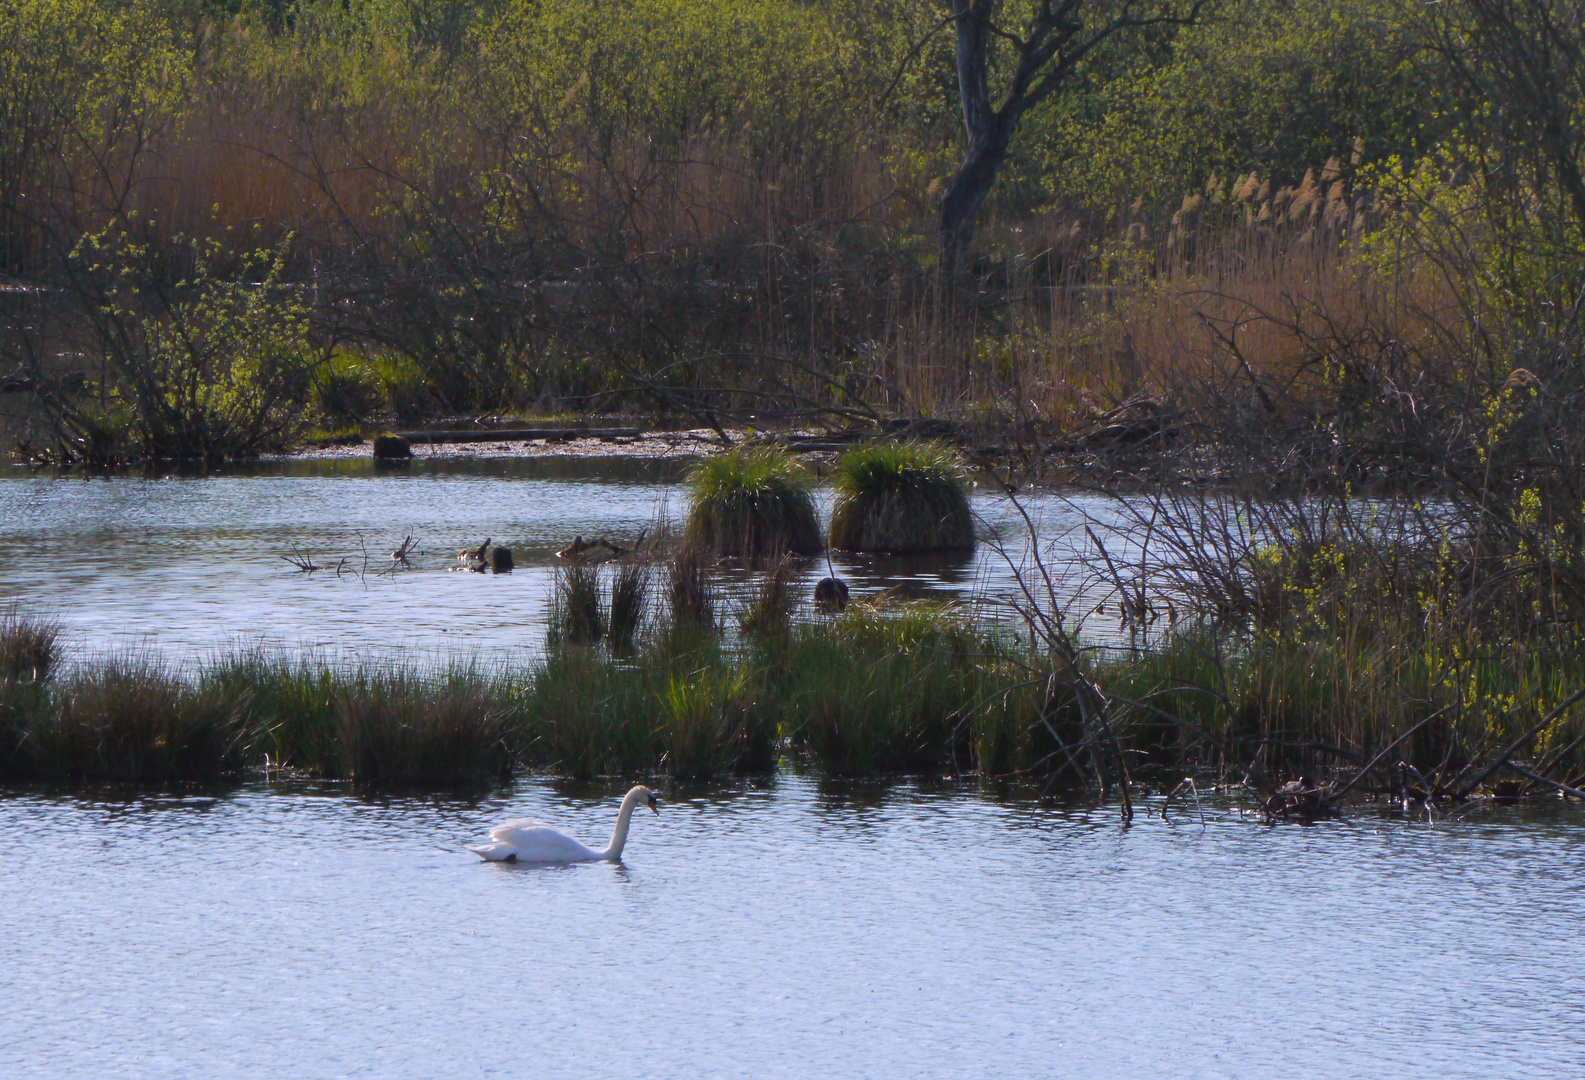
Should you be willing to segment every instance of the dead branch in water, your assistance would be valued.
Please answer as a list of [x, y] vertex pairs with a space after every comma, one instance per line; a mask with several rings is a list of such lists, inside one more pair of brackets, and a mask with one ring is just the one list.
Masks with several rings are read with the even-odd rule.
[[321, 568], [313, 562], [310, 555], [300, 552], [294, 544], [291, 555], [278, 556], [283, 560], [291, 564], [301, 573], [313, 573]]
[[605, 549], [606, 555], [598, 561], [608, 561], [622, 557], [632, 551], [637, 551], [648, 532], [647, 528], [641, 532], [631, 548], [624, 547], [603, 536], [586, 542], [581, 534], [576, 535], [574, 540], [556, 553], [557, 558], [580, 561], [596, 558], [590, 553], [597, 549]]
[[383, 576], [393, 574], [400, 569], [413, 569], [409, 557], [417, 553], [419, 549], [416, 541], [411, 535], [405, 537], [401, 545], [391, 553], [391, 565], [379, 573]]

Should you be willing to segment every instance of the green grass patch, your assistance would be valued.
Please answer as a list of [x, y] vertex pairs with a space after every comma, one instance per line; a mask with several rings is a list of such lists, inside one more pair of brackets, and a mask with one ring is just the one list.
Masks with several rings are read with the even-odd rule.
[[359, 674], [338, 692], [336, 713], [343, 756], [352, 778], [365, 784], [445, 786], [481, 784], [509, 778], [513, 764], [507, 736], [508, 703], [490, 679], [474, 668], [464, 667], [430, 674], [397, 668]]

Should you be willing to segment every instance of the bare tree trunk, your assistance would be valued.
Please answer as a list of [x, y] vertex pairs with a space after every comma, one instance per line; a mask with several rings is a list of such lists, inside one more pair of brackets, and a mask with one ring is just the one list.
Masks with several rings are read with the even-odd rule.
[[978, 134], [973, 136], [963, 161], [953, 177], [941, 202], [939, 224], [946, 259], [953, 272], [961, 270], [973, 238], [977, 215], [994, 182], [1008, 150], [1013, 124], [993, 115]]
[[[954, 276], [963, 270], [976, 219], [1008, 152], [1013, 133], [1023, 114], [1061, 87], [1090, 50], [1118, 31], [1161, 24], [1193, 23], [1207, 0], [1153, 5], [1155, 13], [1142, 0], [1038, 0], [1017, 35], [995, 24], [1004, 6], [1001, 0], [947, 0], [956, 38], [955, 64], [967, 144], [965, 155], [941, 203], [939, 222], [944, 264]], [[992, 46], [999, 40], [1014, 60], [999, 105], [991, 101]], [[1087, 28], [1090, 16], [1099, 21]]]

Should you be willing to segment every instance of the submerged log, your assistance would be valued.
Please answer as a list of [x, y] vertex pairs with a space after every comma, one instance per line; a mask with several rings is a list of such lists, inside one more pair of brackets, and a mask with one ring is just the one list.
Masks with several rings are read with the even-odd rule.
[[491, 567], [493, 572], [499, 574], [512, 572], [514, 568], [512, 551], [508, 548], [500, 547], [495, 547], [491, 553]]

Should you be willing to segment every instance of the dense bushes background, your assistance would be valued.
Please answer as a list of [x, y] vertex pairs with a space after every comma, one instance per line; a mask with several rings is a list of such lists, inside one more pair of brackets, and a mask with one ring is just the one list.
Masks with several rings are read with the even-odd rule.
[[[1195, 398], [1194, 381], [1172, 366], [1184, 343], [1151, 340], [1164, 322], [1225, 368], [1234, 350], [1201, 325], [1204, 306], [1326, 305], [1326, 283], [1371, 273], [1400, 338], [1427, 314], [1447, 337], [1469, 329], [1462, 290], [1515, 299], [1536, 293], [1446, 264], [1473, 255], [1545, 278], [1577, 263], [1577, 210], [1564, 201], [1577, 90], [1560, 68], [1549, 122], [1501, 74], [1545, 32], [1531, 9], [1478, 0], [1426, 9], [1397, 0], [1213, 4], [1199, 24], [1113, 37], [1023, 123], [979, 229], [974, 288], [941, 277], [933, 228], [936, 203], [962, 152], [950, 27], [924, 0], [682, 2], [323, 0], [9, 0], [0, 7], [0, 269], [14, 284], [53, 291], [5, 293], [4, 365], [29, 373], [36, 394], [20, 435], [34, 452], [102, 457], [108, 421], [131, 428], [120, 454], [247, 453], [259, 439], [170, 440], [143, 430], [150, 399], [128, 385], [177, 377], [155, 362], [128, 369], [119, 336], [159, 338], [206, 287], [258, 282], [261, 252], [281, 256], [272, 302], [302, 312], [318, 378], [293, 421], [345, 426], [372, 415], [637, 406], [689, 412], [968, 415], [1071, 423], [1145, 393]], [[1361, 257], [1361, 238], [1383, 227], [1422, 229], [1426, 203], [1464, 212], [1451, 246], [1392, 266]], [[122, 256], [122, 325], [104, 326], [102, 290], [79, 258], [88, 237]], [[1275, 331], [1236, 360], [1259, 373], [1312, 346]], [[1519, 20], [1507, 38], [1482, 28], [1499, 16]], [[1572, 42], [1565, 3], [1545, 4]], [[1002, 21], [1017, 26], [1023, 9], [1006, 3]]]

